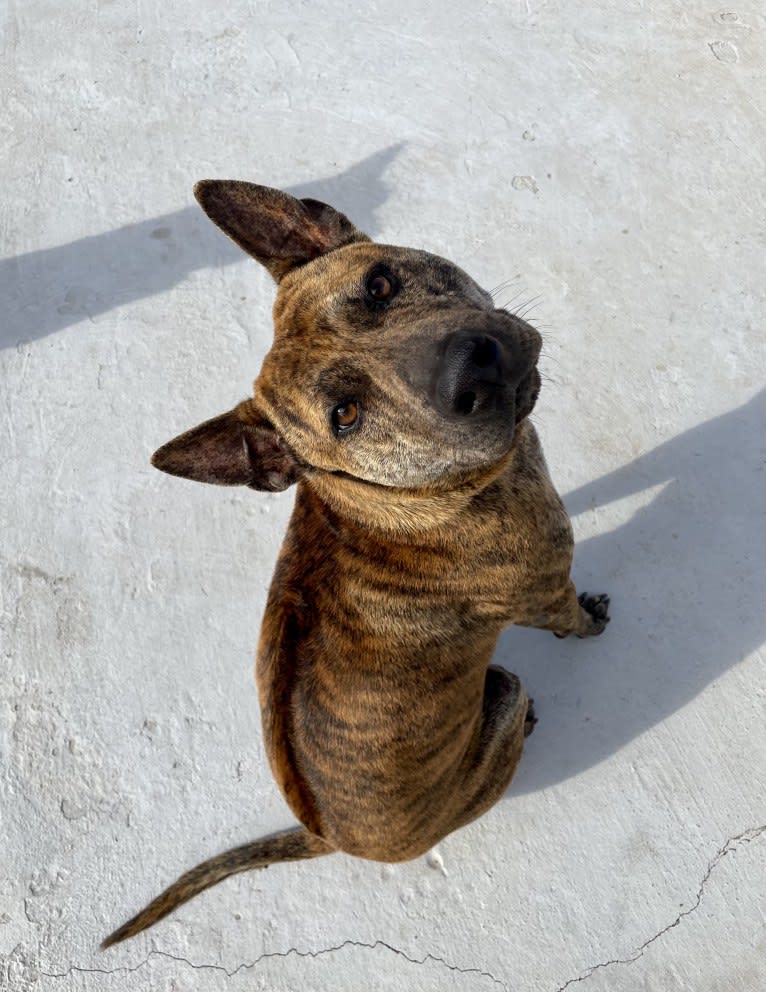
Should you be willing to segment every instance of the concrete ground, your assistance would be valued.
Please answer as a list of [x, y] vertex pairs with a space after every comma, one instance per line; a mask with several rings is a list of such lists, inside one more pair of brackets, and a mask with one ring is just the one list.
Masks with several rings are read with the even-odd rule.
[[[0, 988], [14, 992], [424, 990], [761, 992], [766, 986], [766, 794], [764, 553], [764, 19], [762, 3], [595, 2], [292, 3], [8, 0], [2, 9], [0, 212], [0, 522], [0, 758]], [[129, 944], [100, 954], [99, 939], [185, 868], [214, 853], [292, 822], [264, 762], [251, 666], [266, 590], [293, 497], [190, 485], [152, 471], [147, 458], [162, 441], [244, 397], [270, 343], [270, 279], [216, 231], [192, 201], [191, 186], [198, 177], [245, 178], [332, 201], [377, 239], [431, 249], [454, 259], [513, 308], [527, 307], [545, 335], [544, 386], [534, 417], [579, 538], [574, 574], [580, 589], [611, 592], [614, 622], [597, 642], [559, 641], [538, 631], [508, 631], [496, 659], [519, 674], [536, 700], [540, 721], [506, 801], [419, 861], [389, 868], [340, 856], [231, 879]]]

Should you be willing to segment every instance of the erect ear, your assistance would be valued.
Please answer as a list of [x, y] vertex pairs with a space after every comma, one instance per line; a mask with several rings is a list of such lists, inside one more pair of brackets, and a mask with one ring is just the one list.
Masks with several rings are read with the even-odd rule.
[[241, 181], [203, 180], [194, 185], [194, 194], [202, 208], [214, 223], [247, 253], [254, 257], [266, 267], [277, 282], [293, 268], [349, 243], [371, 240], [356, 228], [347, 217], [330, 206], [314, 199], [299, 199], [278, 190]]
[[281, 439], [272, 425], [253, 410], [252, 401], [248, 400], [241, 403], [231, 411], [209, 420], [169, 441], [155, 452], [151, 460], [155, 467], [170, 474], [202, 482], [223, 485], [245, 485], [257, 490], [282, 491], [295, 482], [304, 467]]

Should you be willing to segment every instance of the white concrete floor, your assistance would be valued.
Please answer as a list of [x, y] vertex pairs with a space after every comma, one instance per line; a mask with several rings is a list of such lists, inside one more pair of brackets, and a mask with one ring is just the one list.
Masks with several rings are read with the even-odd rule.
[[[0, 682], [0, 987], [14, 992], [420, 990], [761, 992], [766, 986], [764, 631], [764, 114], [766, 108], [762, 3], [596, 2], [297, 3], [8, 0], [2, 10], [0, 210], [1, 675]], [[537, 631], [508, 631], [497, 659], [520, 674], [537, 703], [540, 720], [508, 798], [477, 823], [446, 839], [433, 857], [391, 868], [339, 856], [229, 880], [138, 939], [104, 954], [98, 940], [181, 871], [209, 855], [292, 822], [264, 763], [251, 665], [266, 590], [292, 498], [187, 485], [150, 469], [148, 454], [168, 437], [243, 398], [270, 342], [271, 281], [214, 229], [192, 201], [191, 185], [201, 177], [249, 179], [332, 201], [377, 239], [427, 248], [451, 257], [515, 308], [536, 300], [531, 316], [545, 333], [545, 384], [534, 418], [579, 536], [575, 578], [582, 589], [611, 592], [614, 622], [598, 642], [558, 641]]]

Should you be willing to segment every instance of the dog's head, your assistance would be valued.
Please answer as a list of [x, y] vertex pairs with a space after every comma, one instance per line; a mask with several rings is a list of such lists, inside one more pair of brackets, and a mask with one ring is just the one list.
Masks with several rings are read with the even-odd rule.
[[279, 285], [274, 308], [274, 343], [255, 382], [253, 398], [169, 442], [156, 452], [152, 462], [161, 470], [201, 481], [282, 490], [299, 478], [330, 474], [343, 481], [409, 490], [447, 487], [500, 461], [511, 448], [516, 427], [533, 409], [540, 383], [536, 366], [541, 340], [537, 331], [518, 317], [494, 307], [492, 297], [454, 264], [424, 251], [373, 243], [340, 212], [316, 200], [295, 198], [280, 191], [243, 182], [202, 181], [194, 192], [207, 215], [233, 240], [268, 269]]

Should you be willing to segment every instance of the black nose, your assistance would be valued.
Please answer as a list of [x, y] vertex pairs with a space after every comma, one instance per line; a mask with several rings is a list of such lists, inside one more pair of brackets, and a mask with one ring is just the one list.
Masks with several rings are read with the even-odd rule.
[[487, 335], [478, 335], [467, 332], [457, 332], [449, 338], [438, 366], [435, 385], [435, 403], [441, 412], [457, 416], [469, 416], [495, 407], [497, 398], [504, 384], [504, 364], [501, 346], [496, 339]]

